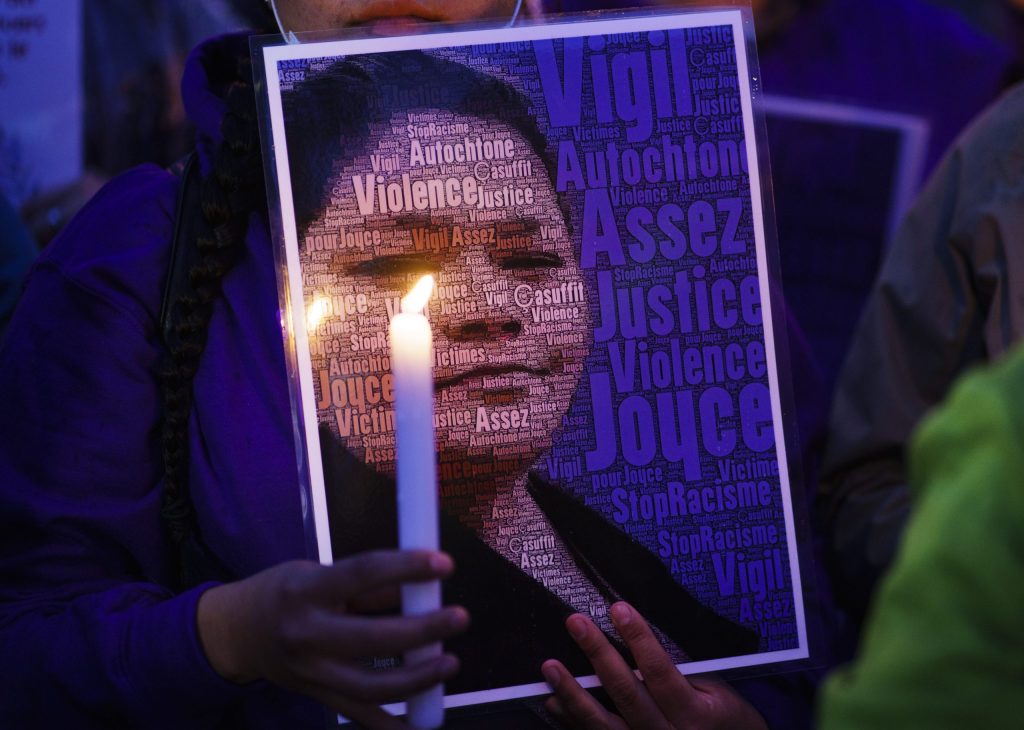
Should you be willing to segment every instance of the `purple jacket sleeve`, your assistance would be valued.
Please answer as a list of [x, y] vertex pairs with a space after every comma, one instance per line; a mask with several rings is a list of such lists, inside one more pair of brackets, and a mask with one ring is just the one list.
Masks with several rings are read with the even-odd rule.
[[0, 352], [0, 687], [0, 726], [7, 727], [203, 727], [211, 724], [239, 690], [221, 679], [208, 664], [196, 634], [195, 607], [204, 585], [178, 596], [162, 586], [168, 554], [159, 516], [162, 467], [159, 446], [160, 397], [156, 376], [160, 355], [158, 312], [172, 229], [176, 180], [162, 170], [144, 166], [114, 181], [94, 199], [36, 264]]

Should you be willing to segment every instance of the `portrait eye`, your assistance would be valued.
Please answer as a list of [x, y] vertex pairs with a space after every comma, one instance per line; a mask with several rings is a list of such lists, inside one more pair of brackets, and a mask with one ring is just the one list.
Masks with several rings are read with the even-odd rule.
[[413, 274], [423, 274], [436, 273], [437, 265], [430, 257], [421, 255], [393, 255], [391, 256], [379, 256], [356, 264], [348, 269], [348, 274], [358, 276], [372, 276], [381, 278], [407, 276]]
[[502, 270], [523, 272], [540, 271], [562, 267], [565, 263], [561, 256], [552, 252], [538, 251], [514, 251], [500, 261]]

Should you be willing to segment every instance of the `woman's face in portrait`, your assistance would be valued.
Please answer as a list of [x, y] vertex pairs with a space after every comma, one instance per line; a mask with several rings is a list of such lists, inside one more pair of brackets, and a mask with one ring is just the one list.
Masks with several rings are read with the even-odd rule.
[[296, 32], [334, 29], [365, 25], [369, 30], [384, 33], [390, 30], [403, 31], [421, 23], [494, 19], [511, 19], [517, 0], [272, 0], [284, 29]]
[[[311, 347], [328, 365], [317, 380], [320, 415], [333, 412], [332, 426], [353, 453], [380, 472], [394, 474], [394, 431], [385, 414], [392, 406], [387, 327], [400, 299], [427, 272], [435, 277], [435, 291], [427, 310], [434, 338], [435, 418], [441, 460], [440, 475], [443, 496], [467, 496], [470, 484], [496, 484], [519, 478], [547, 448], [568, 409], [588, 353], [591, 325], [584, 285], [563, 215], [544, 163], [524, 136], [506, 123], [434, 109], [397, 113], [388, 124], [371, 126], [365, 148], [348, 161], [334, 167], [328, 208], [306, 231], [307, 250], [316, 251], [315, 235], [327, 236], [312, 260], [324, 262], [324, 291], [342, 292], [328, 309], [336, 316], [317, 321], [310, 332]], [[379, 393], [351, 391], [352, 382], [379, 385]], [[346, 361], [355, 369], [345, 374]]]

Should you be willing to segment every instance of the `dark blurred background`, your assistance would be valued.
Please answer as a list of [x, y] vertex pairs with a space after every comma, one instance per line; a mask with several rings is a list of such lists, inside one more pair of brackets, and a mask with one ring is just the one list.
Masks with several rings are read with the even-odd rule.
[[[967, 122], [1019, 76], [1021, 12], [1008, 0], [754, 0], [765, 108], [784, 291], [813, 359], [821, 385], [821, 402], [826, 405], [848, 340], [897, 220], [930, 170]], [[166, 167], [185, 155], [193, 141], [177, 87], [188, 50], [205, 37], [267, 22], [263, 0], [23, 0], [0, 8], [0, 195], [0, 218], [5, 227], [0, 262], [0, 328], [17, 295], [17, 282], [36, 248], [45, 245], [106, 180], [129, 167], [148, 161]], [[15, 78], [31, 82], [36, 97], [54, 88], [53, 108], [78, 115], [65, 133], [80, 138], [79, 159], [63, 159], [71, 171], [59, 185], [33, 184], [33, 156], [18, 148], [17, 125], [39, 128], [43, 112], [34, 107], [29, 117], [17, 100], [3, 96]], [[528, 13], [674, 5], [665, 0], [529, 0]], [[39, 63], [74, 60], [80, 79], [77, 102], [64, 84], [48, 84]], [[806, 438], [814, 441], [816, 425], [805, 426]], [[79, 44], [67, 42], [77, 23]]]

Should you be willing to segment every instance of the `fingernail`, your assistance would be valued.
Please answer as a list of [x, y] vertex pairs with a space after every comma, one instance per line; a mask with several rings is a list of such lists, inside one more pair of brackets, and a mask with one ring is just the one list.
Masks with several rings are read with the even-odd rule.
[[432, 570], [437, 573], [446, 573], [452, 570], [453, 566], [453, 562], [451, 558], [445, 554], [441, 553], [434, 553], [430, 559], [430, 565]]
[[449, 610], [448, 620], [450, 627], [454, 630], [459, 630], [463, 629], [468, 625], [469, 617], [468, 612], [464, 609], [457, 607]]
[[632, 618], [632, 612], [629, 606], [623, 602], [620, 602], [613, 605], [610, 610], [616, 625], [621, 626], [628, 625]]
[[561, 677], [557, 667], [552, 664], [544, 664], [542, 667], [542, 673], [545, 679], [552, 691], [557, 690]]
[[581, 616], [573, 615], [567, 621], [567, 627], [572, 638], [578, 642], [584, 639], [587, 633], [587, 626], [586, 622]]

